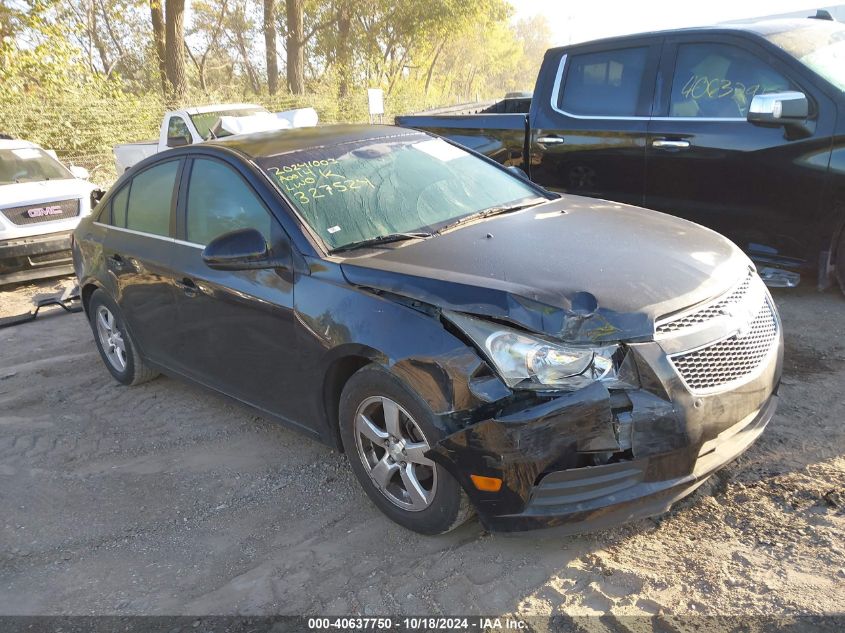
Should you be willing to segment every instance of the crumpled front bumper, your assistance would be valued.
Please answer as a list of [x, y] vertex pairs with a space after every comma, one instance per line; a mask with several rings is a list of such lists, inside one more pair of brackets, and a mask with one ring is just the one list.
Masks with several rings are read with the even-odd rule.
[[14, 283], [69, 274], [73, 273], [71, 250], [71, 230], [46, 234], [0, 240], [0, 284]]
[[[455, 432], [436, 444], [428, 454], [457, 478], [471, 498], [484, 525], [493, 531], [512, 531], [561, 526], [562, 532], [584, 532], [662, 513], [675, 501], [693, 492], [707, 477], [745, 451], [759, 436], [775, 412], [782, 361], [782, 334], [765, 359], [745, 380], [724, 391], [703, 395], [690, 392], [659, 343], [652, 342], [629, 345], [627, 361], [640, 387], [610, 391], [602, 383], [595, 383], [583, 389], [520, 407], [515, 404], [495, 416]], [[483, 492], [474, 487], [470, 474], [503, 479], [499, 492]]]

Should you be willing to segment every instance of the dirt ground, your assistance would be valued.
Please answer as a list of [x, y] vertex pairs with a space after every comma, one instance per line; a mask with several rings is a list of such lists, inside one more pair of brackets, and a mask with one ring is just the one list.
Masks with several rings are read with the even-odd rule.
[[[375, 509], [353, 479], [344, 456], [258, 416], [253, 410], [195, 386], [164, 377], [134, 389], [116, 385], [100, 361], [84, 316], [54, 311], [32, 323], [0, 330], [0, 614], [503, 614], [701, 614], [786, 615], [845, 613], [845, 298], [832, 290], [823, 294], [809, 288], [776, 293], [785, 327], [787, 346], [781, 407], [765, 434], [752, 449], [665, 516], [590, 535], [565, 537], [539, 532], [510, 536], [488, 535], [475, 520], [443, 538], [421, 537], [392, 524]], [[0, 292], [0, 316], [24, 309], [31, 296], [61, 287], [61, 281]]]

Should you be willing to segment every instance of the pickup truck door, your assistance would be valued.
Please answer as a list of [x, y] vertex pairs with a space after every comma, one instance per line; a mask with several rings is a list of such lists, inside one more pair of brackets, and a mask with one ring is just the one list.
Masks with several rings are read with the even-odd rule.
[[583, 45], [547, 55], [536, 89], [532, 105], [529, 165], [532, 180], [550, 189], [576, 194], [610, 199], [639, 205], [643, 202], [646, 141], [662, 38], [651, 37], [626, 40], [621, 43]]
[[[665, 87], [658, 96], [648, 135], [645, 206], [687, 218], [723, 233], [749, 253], [758, 263], [790, 266], [809, 259], [814, 265], [820, 249], [817, 228], [835, 117], [835, 104], [802, 78], [801, 67], [745, 36], [709, 34], [667, 37], [658, 81]], [[745, 120], [753, 95], [794, 89], [804, 93], [810, 102], [810, 118], [804, 130], [757, 126]]]

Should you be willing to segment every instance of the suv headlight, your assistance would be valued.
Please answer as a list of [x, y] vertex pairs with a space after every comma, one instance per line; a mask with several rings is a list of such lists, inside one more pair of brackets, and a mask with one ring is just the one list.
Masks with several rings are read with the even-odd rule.
[[511, 388], [540, 390], [579, 389], [597, 380], [615, 379], [613, 356], [619, 345], [607, 345], [599, 347], [565, 345], [558, 341], [530, 334], [492, 322], [449, 311], [446, 316], [478, 345], [504, 382]]

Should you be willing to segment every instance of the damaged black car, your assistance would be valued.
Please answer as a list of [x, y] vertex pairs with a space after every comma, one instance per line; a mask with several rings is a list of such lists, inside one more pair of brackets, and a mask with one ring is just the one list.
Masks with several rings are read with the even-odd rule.
[[509, 531], [558, 526], [564, 531], [586, 531], [661, 513], [753, 444], [775, 412], [782, 360], [782, 329], [773, 301], [748, 258], [730, 241], [710, 230], [665, 214], [594, 199], [552, 194], [490, 160], [428, 134], [386, 126], [328, 126], [234, 137], [167, 151], [139, 163], [123, 175], [74, 234], [73, 253], [83, 301], [104, 364], [119, 383], [137, 384], [163, 373], [183, 377], [233, 397], [345, 453], [361, 485], [375, 505], [398, 524], [429, 535], [449, 531], [476, 513], [487, 529]]

